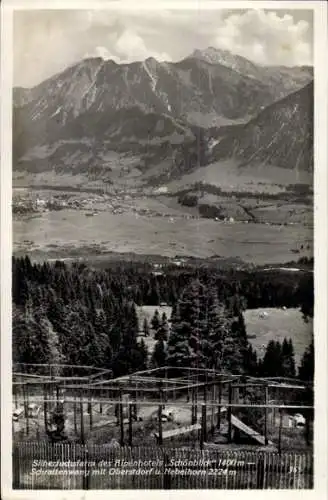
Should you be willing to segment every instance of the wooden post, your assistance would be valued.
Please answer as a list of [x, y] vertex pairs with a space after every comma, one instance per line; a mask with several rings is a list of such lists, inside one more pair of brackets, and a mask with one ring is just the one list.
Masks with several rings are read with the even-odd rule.
[[39, 415], [37, 416], [36, 425], [36, 434], [37, 442], [40, 438], [40, 426]]
[[192, 389], [191, 394], [192, 401], [191, 412], [191, 424], [193, 425], [195, 423], [194, 420], [194, 389]]
[[202, 405], [202, 413], [201, 424], [200, 443], [200, 448], [203, 449], [204, 445], [204, 441], [205, 443], [207, 439], [206, 424], [206, 405], [204, 402]]
[[84, 446], [84, 470], [85, 472], [83, 476], [82, 480], [83, 486], [82, 484], [82, 489], [87, 490], [89, 490], [89, 470], [88, 451], [87, 446]]
[[77, 433], [77, 413], [76, 400], [76, 396], [74, 393], [73, 413], [74, 425], [74, 431], [76, 435]]
[[192, 393], [192, 403], [193, 401], [192, 408], [192, 424], [196, 424], [197, 422], [197, 399], [196, 390], [197, 389], [193, 388]]
[[87, 397], [87, 414], [91, 413], [90, 412], [90, 407], [89, 396], [89, 392], [87, 389], [86, 393]]
[[83, 404], [83, 399], [82, 392], [80, 394], [80, 425], [81, 441], [83, 445], [85, 442], [84, 424]]
[[207, 440], [207, 410], [206, 403], [205, 403], [202, 409], [202, 418], [203, 430], [204, 442], [208, 441]]
[[59, 387], [60, 386], [56, 385], [56, 406], [58, 410], [59, 402]]
[[163, 404], [164, 400], [162, 385], [162, 381], [160, 382], [159, 391], [159, 395], [160, 403]]
[[217, 422], [217, 426], [218, 430], [220, 430], [221, 424], [221, 409], [222, 391], [222, 384], [220, 380], [219, 385], [219, 404], [218, 409]]
[[164, 370], [165, 386], [165, 402], [167, 402], [168, 397], [167, 393], [168, 395], [168, 385], [167, 381], [168, 377], [167, 368], [166, 366]]
[[45, 431], [47, 434], [48, 427], [48, 423], [47, 425], [48, 419], [47, 408], [48, 404], [47, 401], [47, 397], [46, 384], [44, 384], [44, 423]]
[[124, 425], [123, 408], [123, 404], [121, 394], [120, 395], [119, 412], [120, 430], [120, 444], [123, 448], [124, 444]]
[[18, 387], [15, 383], [14, 386], [14, 397], [15, 409], [17, 409], [18, 405], [18, 395], [17, 393]]
[[171, 489], [171, 475], [169, 472], [169, 467], [170, 461], [168, 456], [165, 452], [163, 459], [164, 457], [163, 464], [164, 471], [163, 476], [163, 489]]
[[265, 391], [265, 402], [266, 408], [265, 406], [264, 424], [264, 433], [265, 445], [268, 445], [268, 407], [267, 409], [268, 401], [268, 387], [266, 384]]
[[[122, 389], [120, 388], [118, 392], [118, 396], [119, 402], [117, 405], [117, 425], [120, 425], [121, 419], [121, 415], [122, 399]], [[116, 405], [115, 406], [116, 408]], [[123, 413], [122, 414], [123, 416]]]
[[128, 443], [130, 447], [132, 447], [133, 435], [133, 431], [132, 433], [133, 427], [132, 428], [133, 412], [133, 406], [131, 402], [128, 403], [129, 417], [129, 424], [128, 439]]
[[103, 388], [101, 388], [101, 389], [98, 394], [99, 394], [99, 400], [100, 398], [99, 407], [99, 413], [102, 414], [103, 410], [103, 406], [101, 400], [102, 402], [103, 396]]
[[89, 387], [89, 399], [88, 403], [89, 417], [89, 427], [91, 431], [93, 424], [92, 406], [91, 395], [91, 390]]
[[240, 386], [235, 386], [233, 393], [233, 402], [236, 404], [238, 404], [240, 400]]
[[215, 426], [215, 407], [213, 403], [215, 402], [216, 398], [216, 383], [212, 384], [212, 393], [211, 398], [212, 402], [211, 413], [211, 426], [213, 430]]
[[232, 441], [232, 409], [230, 405], [232, 404], [232, 388], [231, 383], [229, 383], [228, 388], [228, 399], [229, 405], [227, 409], [228, 423], [228, 442], [231, 443]]
[[282, 428], [282, 424], [283, 418], [282, 409], [279, 409], [279, 428], [278, 445], [278, 453], [281, 454], [281, 446]]
[[26, 423], [26, 435], [30, 434], [29, 433], [29, 410], [28, 405], [29, 407], [28, 389], [28, 385], [27, 384], [25, 388], [25, 384], [23, 384], [23, 388], [24, 406], [24, 411]]
[[158, 444], [160, 447], [163, 443], [162, 426], [162, 405], [160, 404], [158, 408]]
[[305, 438], [307, 446], [310, 446], [311, 442], [310, 437], [310, 418], [311, 412], [309, 411], [305, 413], [305, 419], [306, 417], [305, 424]]
[[258, 455], [257, 466], [257, 470], [256, 485], [256, 489], [263, 489], [264, 483], [265, 467], [264, 462], [264, 458], [262, 454], [260, 454]]
[[134, 390], [133, 395], [133, 402], [134, 400], [133, 407], [133, 414], [135, 419], [137, 419], [137, 402], [136, 393]]

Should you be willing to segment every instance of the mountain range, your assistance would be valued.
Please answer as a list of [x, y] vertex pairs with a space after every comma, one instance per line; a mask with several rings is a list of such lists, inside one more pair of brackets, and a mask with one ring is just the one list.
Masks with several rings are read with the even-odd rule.
[[312, 171], [313, 167], [313, 97], [314, 93], [313, 82], [279, 101], [267, 107], [246, 124], [235, 126], [227, 132], [213, 149], [212, 159], [218, 160], [237, 157], [243, 166], [253, 162], [268, 165], [274, 165], [285, 168], [303, 171]]
[[229, 52], [211, 48], [204, 50], [196, 50], [188, 57], [176, 63], [159, 62], [152, 58], [128, 64], [119, 64], [99, 58], [86, 59], [30, 89], [15, 87], [13, 93], [13, 148], [14, 170], [33, 172], [55, 170], [61, 172], [92, 172], [93, 176], [110, 180], [113, 164], [124, 157], [124, 164], [130, 163], [141, 174], [161, 178], [164, 171], [170, 178], [211, 162], [230, 157], [236, 158], [241, 165], [256, 162], [285, 168], [313, 171], [313, 69], [309, 67], [262, 67]]

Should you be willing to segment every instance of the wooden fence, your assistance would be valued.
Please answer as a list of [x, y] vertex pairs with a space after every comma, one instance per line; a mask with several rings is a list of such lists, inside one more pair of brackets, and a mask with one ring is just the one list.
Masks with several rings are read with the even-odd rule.
[[13, 489], [99, 489], [274, 489], [313, 489], [313, 457], [309, 454], [289, 453], [283, 454], [253, 451], [249, 452], [238, 451], [204, 450], [153, 447], [115, 448], [104, 445], [85, 445], [73, 443], [67, 444], [42, 442], [36, 443], [27, 442], [15, 444], [13, 450]]

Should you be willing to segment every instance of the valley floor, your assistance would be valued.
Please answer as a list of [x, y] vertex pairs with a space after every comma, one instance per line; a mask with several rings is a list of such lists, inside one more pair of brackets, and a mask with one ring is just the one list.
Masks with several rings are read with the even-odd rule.
[[[192, 256], [202, 258], [214, 256], [239, 259], [245, 262], [257, 264], [285, 263], [301, 256], [311, 255], [312, 245], [312, 229], [301, 225], [286, 226], [255, 223], [246, 224], [238, 222], [225, 223], [209, 219], [177, 217], [150, 217], [133, 214], [116, 214], [101, 212], [91, 217], [86, 216], [84, 211], [65, 209], [60, 211], [53, 211], [38, 213], [33, 216], [16, 218], [13, 222], [14, 248], [16, 254], [26, 253], [30, 255], [43, 253], [45, 257], [72, 257], [98, 255], [110, 252], [163, 255], [168, 257], [183, 256]], [[308, 250], [299, 251], [301, 247]]]

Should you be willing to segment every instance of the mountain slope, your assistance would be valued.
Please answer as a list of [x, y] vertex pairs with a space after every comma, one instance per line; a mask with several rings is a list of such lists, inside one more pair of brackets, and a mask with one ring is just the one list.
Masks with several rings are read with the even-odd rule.
[[228, 133], [222, 137], [212, 151], [212, 161], [230, 158], [236, 158], [244, 165], [261, 163], [301, 171], [313, 172], [313, 82], [302, 89], [269, 106], [256, 117], [244, 125], [231, 127]]
[[138, 107], [145, 112], [166, 113], [195, 123], [191, 113], [198, 113], [206, 116], [212, 113], [213, 119], [231, 120], [248, 118], [258, 111], [262, 105], [270, 104], [274, 99], [270, 87], [223, 66], [214, 66], [198, 59], [187, 59], [178, 63], [159, 63], [155, 59], [119, 65], [111, 61], [106, 61], [99, 58], [86, 60], [49, 79], [32, 89], [14, 89], [14, 108], [19, 111], [18, 117], [32, 123], [37, 132], [38, 138], [46, 122], [49, 129], [61, 127], [87, 111], [100, 112]]
[[[280, 69], [270, 69], [270, 79], [266, 74], [266, 69], [257, 66], [245, 59], [231, 55], [228, 59], [226, 53], [214, 64], [205, 59], [206, 52], [196, 52], [194, 56], [185, 59], [177, 63], [161, 63], [150, 57], [144, 61], [118, 65], [114, 62], [96, 58], [87, 59], [46, 80], [32, 89], [14, 88], [14, 146], [20, 152], [33, 145], [47, 142], [54, 132], [88, 111], [99, 112], [137, 107], [147, 113], [169, 114], [196, 125], [214, 125], [218, 126], [247, 121], [264, 107], [308, 82], [312, 76], [308, 73], [297, 79], [293, 71], [285, 68], [283, 74]], [[21, 132], [25, 133], [30, 128], [26, 137], [22, 138]]]
[[264, 84], [272, 87], [272, 95], [279, 99], [296, 90], [303, 87], [313, 79], [313, 68], [308, 66], [296, 67], [274, 66], [266, 66], [258, 65], [241, 56], [233, 54], [229, 51], [210, 47], [204, 50], [195, 50], [191, 56], [209, 62], [209, 63], [228, 67], [241, 74], [260, 81]]
[[[108, 174], [107, 157], [114, 158], [117, 164], [120, 154], [133, 158], [139, 169], [142, 170], [173, 154], [174, 149], [178, 149], [181, 144], [189, 144], [196, 140], [191, 130], [183, 122], [168, 115], [151, 113], [144, 113], [139, 107], [120, 110], [112, 110], [106, 113], [87, 111], [58, 130], [52, 130], [52, 134], [48, 138], [48, 142], [42, 145], [37, 145], [31, 148], [16, 161], [16, 170], [32, 172], [39, 172], [53, 170], [60, 172], [85, 173], [89, 172], [98, 173], [98, 175]], [[109, 167], [113, 168], [112, 160]]]
[[[22, 169], [27, 155], [34, 158], [33, 148], [48, 146], [61, 139], [94, 138], [105, 137], [111, 141], [110, 148], [126, 150], [134, 141], [133, 151], [137, 148], [137, 142], [147, 141], [157, 149], [159, 137], [165, 136], [172, 145], [193, 137], [191, 124], [209, 116], [224, 123], [244, 120], [257, 111], [265, 102], [272, 102], [271, 89], [224, 66], [214, 66], [198, 59], [187, 59], [175, 64], [161, 63], [151, 58], [141, 62], [119, 65], [113, 62], [96, 58], [85, 60], [48, 79], [32, 89], [14, 89], [13, 138], [14, 167]], [[47, 163], [43, 157], [42, 165], [48, 165], [47, 169], [52, 168], [52, 157]], [[34, 167], [30, 161], [28, 168], [39, 169], [40, 165]], [[155, 150], [154, 162], [158, 154]]]
[[308, 149], [312, 118], [305, 102], [292, 103], [296, 93], [273, 105], [280, 95], [284, 95], [311, 77], [311, 68], [263, 68], [227, 52], [207, 49], [207, 51], [197, 51], [190, 57], [176, 63], [161, 63], [152, 58], [129, 64], [118, 64], [98, 58], [86, 59], [30, 89], [14, 88], [13, 131], [14, 170], [33, 172], [54, 171], [71, 173], [90, 172], [95, 177], [111, 179], [111, 172], [120, 168], [120, 160], [152, 179], [153, 183], [163, 178], [170, 180], [218, 159], [234, 156], [242, 161], [282, 162], [285, 167], [306, 169], [311, 162]]

